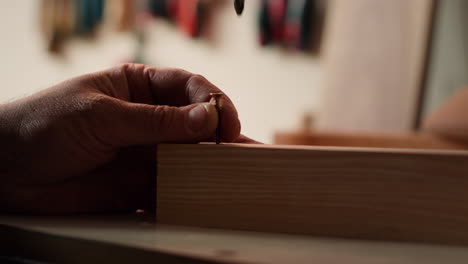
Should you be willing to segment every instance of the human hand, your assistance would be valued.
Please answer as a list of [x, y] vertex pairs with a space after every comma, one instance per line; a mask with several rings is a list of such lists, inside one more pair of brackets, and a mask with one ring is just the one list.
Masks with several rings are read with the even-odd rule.
[[[12, 161], [3, 180], [1, 200], [6, 201], [7, 209], [16, 212], [39, 213], [69, 213], [135, 210], [154, 207], [155, 195], [156, 157], [154, 144], [165, 142], [195, 143], [212, 138], [217, 125], [218, 115], [214, 105], [210, 104], [210, 93], [221, 91], [201, 76], [177, 69], [161, 69], [140, 65], [128, 64], [69, 80], [29, 97], [2, 106], [2, 114], [15, 117], [6, 120], [2, 127], [15, 128], [15, 142]], [[220, 102], [222, 118], [222, 137], [223, 142], [250, 141], [244, 137], [240, 137], [240, 124], [235, 107], [229, 98], [223, 95]]]
[[468, 147], [468, 120], [467, 116], [468, 110], [468, 87], [457, 90], [444, 102], [425, 118], [422, 125], [422, 131], [436, 135], [465, 147]]

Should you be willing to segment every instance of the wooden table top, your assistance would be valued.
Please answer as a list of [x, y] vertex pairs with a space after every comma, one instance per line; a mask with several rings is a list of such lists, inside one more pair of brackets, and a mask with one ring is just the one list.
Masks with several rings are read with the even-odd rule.
[[64, 263], [91, 263], [112, 259], [114, 263], [161, 261], [160, 263], [358, 263], [362, 264], [369, 263], [468, 263], [468, 248], [453, 246], [336, 239], [291, 235], [204, 229], [155, 225], [153, 218], [142, 215], [129, 216], [115, 215], [113, 216], [71, 216], [67, 217], [13, 216], [0, 216], [0, 244], [4, 254], [18, 254], [35, 259]]

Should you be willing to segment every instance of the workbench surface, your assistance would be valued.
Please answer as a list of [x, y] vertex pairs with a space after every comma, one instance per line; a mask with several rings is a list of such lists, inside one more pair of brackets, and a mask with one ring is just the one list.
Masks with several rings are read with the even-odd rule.
[[152, 217], [141, 215], [124, 216], [115, 214], [114, 216], [80, 216], [58, 217], [18, 216], [0, 216], [0, 242], [2, 255], [12, 255], [39, 260], [62, 263], [91, 263], [103, 261], [118, 263], [132, 262], [139, 263], [150, 261], [154, 263], [361, 263], [468, 263], [468, 248], [464, 247], [436, 245], [386, 242], [340, 239], [333, 239], [304, 236], [191, 228], [155, 225]]

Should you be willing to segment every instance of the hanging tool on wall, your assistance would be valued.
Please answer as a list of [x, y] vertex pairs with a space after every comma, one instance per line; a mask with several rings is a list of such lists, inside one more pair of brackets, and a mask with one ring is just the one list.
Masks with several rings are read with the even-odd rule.
[[262, 0], [259, 20], [260, 34], [260, 41], [261, 45], [267, 45], [273, 43], [280, 43], [283, 38], [285, 15], [286, 17], [287, 0]]
[[243, 12], [245, 4], [245, 0], [234, 0], [234, 7], [237, 14], [238, 15], [240, 16]]
[[200, 37], [204, 27], [206, 26], [206, 17], [208, 14], [210, 4], [217, 0], [150, 0], [149, 3], [150, 9], [153, 16], [165, 19], [175, 23], [179, 29], [191, 37], [194, 38]]
[[104, 0], [43, 0], [41, 4], [41, 26], [43, 34], [48, 46], [48, 50], [53, 53], [60, 53], [66, 40], [75, 35], [86, 36], [94, 32], [99, 23], [103, 20]]
[[118, 31], [129, 31], [134, 29], [136, 17], [135, 16], [136, 12], [135, 1], [133, 0], [106, 0], [106, 8], [105, 12], [106, 18], [106, 23], [111, 25], [112, 28]]
[[41, 30], [47, 43], [47, 49], [53, 53], [59, 53], [62, 49], [64, 44], [67, 39], [73, 32], [75, 25], [74, 7], [72, 1], [73, 0], [43, 0], [41, 4], [41, 9], [40, 20]]
[[320, 43], [325, 16], [326, 0], [288, 0], [288, 7], [285, 20], [285, 30], [283, 43], [285, 47], [298, 49], [299, 50], [310, 50], [318, 52], [320, 47]]
[[176, 11], [176, 17], [177, 23], [179, 28], [189, 36], [194, 38], [200, 36], [201, 29], [202, 23], [202, 18], [201, 14], [203, 10], [203, 1], [197, 0], [179, 0]]
[[149, 8], [152, 14], [156, 17], [164, 18], [170, 20], [174, 20], [176, 15], [177, 10], [178, 0], [149, 0]]
[[[58, 53], [66, 40], [74, 36], [87, 36], [91, 35], [95, 32], [98, 25], [101, 24], [105, 13], [106, 24], [110, 25], [119, 31], [136, 31], [140, 26], [137, 22], [142, 5], [146, 11], [156, 17], [164, 18], [175, 23], [179, 29], [192, 38], [205, 37], [210, 37], [210, 18], [213, 13], [212, 9], [217, 7], [220, 1], [216, 0], [42, 0], [41, 17], [41, 23], [45, 38], [48, 43], [48, 48], [51, 52]], [[237, 14], [241, 15], [244, 9], [245, 0], [234, 0], [234, 7]], [[138, 35], [139, 44], [143, 38], [140, 33]]]
[[282, 42], [284, 46], [290, 48], [294, 48], [303, 50], [310, 46], [312, 20], [313, 10], [313, 4], [317, 1], [309, 0], [288, 0], [288, 2], [285, 19], [284, 31], [283, 40]]
[[289, 49], [306, 50], [310, 50], [318, 45], [321, 37], [321, 28], [323, 24], [325, 9], [325, 0], [262, 0], [259, 18], [259, 30], [260, 34], [259, 39], [261, 45], [278, 44]]
[[94, 33], [98, 24], [103, 20], [104, 0], [74, 0], [75, 12], [76, 13], [75, 20], [76, 18], [75, 27], [75, 33], [79, 35], [88, 35]]

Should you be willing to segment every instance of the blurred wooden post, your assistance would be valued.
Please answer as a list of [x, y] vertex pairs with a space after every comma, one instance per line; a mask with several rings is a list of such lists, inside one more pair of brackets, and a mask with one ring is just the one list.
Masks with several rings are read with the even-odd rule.
[[434, 0], [352, 0], [332, 0], [331, 5], [324, 54], [325, 73], [324, 84], [323, 103], [318, 121], [318, 129], [357, 131], [385, 131], [390, 132], [413, 130], [419, 107], [422, 82], [425, 70], [426, 56], [432, 24]]

